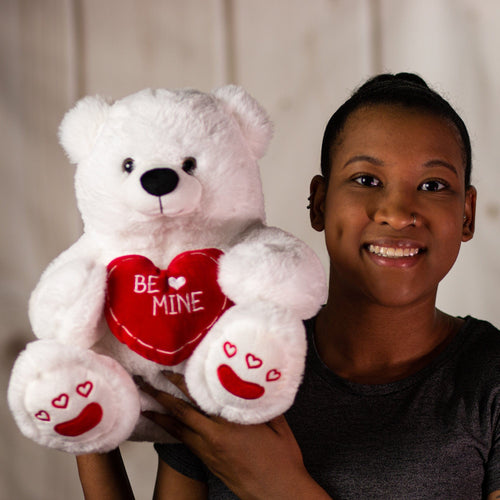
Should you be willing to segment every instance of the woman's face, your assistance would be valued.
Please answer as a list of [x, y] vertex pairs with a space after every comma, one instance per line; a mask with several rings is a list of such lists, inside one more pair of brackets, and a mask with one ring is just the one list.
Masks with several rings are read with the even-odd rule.
[[317, 176], [312, 183], [312, 225], [317, 230], [324, 229], [331, 265], [331, 287], [334, 293], [349, 294], [353, 297], [392, 306], [410, 304], [426, 298], [434, 301], [438, 284], [455, 262], [461, 243], [472, 238], [474, 226], [475, 188], [465, 189], [463, 155], [459, 136], [454, 126], [441, 117], [410, 108], [392, 105], [374, 105], [356, 110], [350, 116], [332, 151], [330, 180], [327, 187], [323, 178]]

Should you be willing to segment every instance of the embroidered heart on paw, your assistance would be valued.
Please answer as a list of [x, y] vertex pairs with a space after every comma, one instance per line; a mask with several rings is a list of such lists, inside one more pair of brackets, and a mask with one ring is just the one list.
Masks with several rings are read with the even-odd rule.
[[169, 366], [175, 365], [187, 359], [220, 316], [233, 304], [222, 292], [217, 281], [218, 259], [222, 253], [219, 249], [205, 249], [182, 253], [174, 258], [166, 270], [160, 270], [146, 257], [138, 255], [123, 256], [113, 260], [108, 266], [108, 281], [106, 297], [105, 314], [110, 329], [117, 338], [135, 352], [152, 361]]

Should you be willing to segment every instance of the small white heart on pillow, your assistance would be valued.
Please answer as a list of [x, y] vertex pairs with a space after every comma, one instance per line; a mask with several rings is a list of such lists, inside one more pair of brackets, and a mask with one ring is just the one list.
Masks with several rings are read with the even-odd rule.
[[178, 290], [183, 287], [186, 283], [186, 278], [182, 276], [181, 276], [177, 278], [173, 277], [168, 277], [168, 285], [176, 290]]

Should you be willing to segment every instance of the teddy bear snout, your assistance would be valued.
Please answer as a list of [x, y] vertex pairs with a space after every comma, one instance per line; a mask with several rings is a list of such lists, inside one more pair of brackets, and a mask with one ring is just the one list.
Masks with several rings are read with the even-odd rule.
[[169, 193], [176, 189], [179, 180], [179, 176], [173, 169], [167, 168], [155, 168], [144, 173], [140, 179], [142, 186], [149, 194], [160, 197]]

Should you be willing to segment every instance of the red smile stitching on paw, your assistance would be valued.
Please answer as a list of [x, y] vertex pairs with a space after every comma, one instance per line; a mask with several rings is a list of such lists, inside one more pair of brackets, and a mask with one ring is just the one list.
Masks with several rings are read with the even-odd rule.
[[56, 425], [54, 429], [59, 435], [74, 437], [79, 436], [89, 431], [98, 425], [102, 418], [103, 414], [102, 407], [97, 403], [93, 402], [86, 406], [78, 416], [73, 419]]
[[220, 365], [217, 370], [217, 374], [220, 382], [225, 389], [232, 394], [240, 398], [250, 400], [257, 399], [263, 396], [265, 392], [265, 388], [258, 384], [243, 380], [238, 376], [230, 366], [226, 365]]

